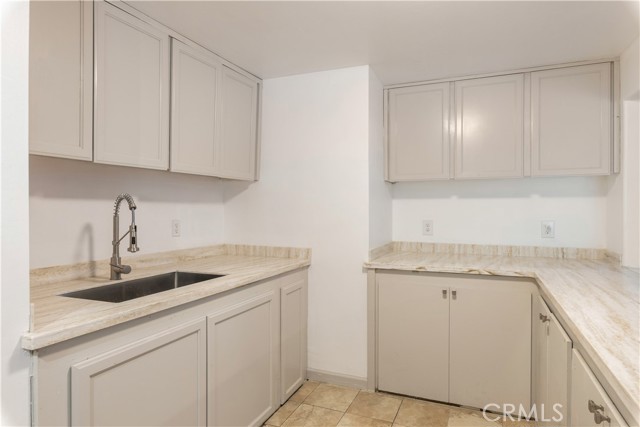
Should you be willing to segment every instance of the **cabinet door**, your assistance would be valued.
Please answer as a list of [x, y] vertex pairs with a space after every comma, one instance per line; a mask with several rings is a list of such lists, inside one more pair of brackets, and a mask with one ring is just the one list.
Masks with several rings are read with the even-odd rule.
[[92, 161], [93, 55], [93, 3], [80, 0], [73, 1], [35, 1], [30, 3], [29, 125], [30, 153], [35, 154]]
[[528, 291], [512, 290], [506, 286], [494, 287], [489, 283], [451, 287], [450, 320], [450, 401], [458, 404], [481, 408], [490, 403], [498, 404], [502, 407], [506, 404], [522, 405], [526, 409], [530, 404], [531, 346], [531, 296]]
[[218, 127], [220, 131], [217, 158], [217, 175], [226, 178], [245, 180], [254, 180], [256, 175], [257, 125], [258, 91], [258, 83], [227, 67], [223, 66], [222, 70], [220, 114]]
[[202, 49], [197, 49], [172, 38], [172, 98], [171, 121], [171, 154], [170, 171], [209, 175], [215, 175], [215, 133], [218, 99], [218, 88], [222, 65], [214, 55]]
[[388, 90], [388, 160], [389, 180], [393, 182], [400, 181], [440, 179], [449, 179], [449, 91], [450, 83], [443, 83], [395, 89]]
[[547, 419], [554, 416], [563, 418], [560, 420], [551, 420], [555, 426], [565, 426], [569, 425], [569, 389], [571, 366], [571, 360], [572, 342], [554, 315], [550, 313], [547, 342], [547, 386], [546, 399], [544, 403], [544, 412]]
[[110, 4], [101, 1], [95, 3], [96, 90], [94, 130], [95, 162], [168, 170], [169, 86], [169, 58], [170, 48], [168, 35]]
[[280, 322], [281, 350], [281, 394], [280, 403], [284, 403], [303, 383], [307, 376], [307, 289], [306, 274], [295, 274], [293, 282], [284, 285], [281, 289], [281, 318]]
[[448, 287], [429, 282], [427, 277], [412, 274], [377, 274], [378, 296], [378, 386], [380, 390], [441, 401], [449, 401], [449, 296]]
[[612, 134], [611, 129], [611, 63], [605, 63], [535, 72], [531, 72], [531, 130], [532, 157], [531, 172], [533, 176], [606, 174], [610, 173], [610, 158]]
[[71, 425], [105, 425], [204, 426], [206, 421], [206, 324], [203, 319], [170, 330], [71, 366]]
[[455, 82], [456, 115], [455, 178], [523, 177], [524, 87], [524, 79], [522, 74], [502, 76], [459, 81]]
[[279, 341], [278, 325], [279, 319], [278, 295], [274, 290], [212, 315], [208, 319], [208, 426], [238, 426], [259, 425], [276, 410], [279, 399], [278, 391]]
[[533, 324], [534, 344], [532, 373], [533, 375], [533, 390], [534, 394], [533, 403], [535, 404], [537, 413], [546, 403], [547, 399], [548, 358], [548, 345], [549, 321], [544, 321], [550, 318], [550, 311], [541, 296], [536, 296], [534, 303], [534, 307], [532, 320]]
[[[571, 373], [571, 425], [577, 427], [592, 427], [626, 426], [626, 424], [617, 410], [606, 394], [586, 363], [578, 351], [574, 349], [572, 354], [571, 363], [572, 368]], [[610, 421], [604, 421], [596, 422], [596, 416], [593, 412], [589, 410], [589, 401], [592, 401], [595, 405], [599, 405], [603, 408], [597, 412], [610, 419]]]

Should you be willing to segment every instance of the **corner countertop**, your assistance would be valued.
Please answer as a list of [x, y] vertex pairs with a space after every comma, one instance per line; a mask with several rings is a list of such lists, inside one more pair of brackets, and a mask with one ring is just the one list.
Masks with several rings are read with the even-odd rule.
[[31, 330], [22, 336], [22, 347], [27, 350], [35, 350], [119, 324], [263, 280], [310, 265], [311, 250], [307, 249], [232, 245], [219, 245], [209, 247], [176, 251], [127, 259], [122, 262], [132, 265], [132, 273], [123, 277], [123, 281], [175, 271], [183, 271], [226, 275], [222, 277], [120, 303], [113, 303], [87, 300], [58, 296], [63, 293], [115, 283], [109, 279], [108, 261], [38, 269], [31, 272], [31, 311], [32, 325]]
[[[611, 258], [585, 259], [594, 253], [559, 250], [555, 254], [547, 252], [546, 257], [532, 256], [513, 256], [513, 250], [500, 251], [493, 247], [483, 250], [473, 250], [472, 245], [442, 245], [395, 242], [371, 252], [371, 260], [364, 264], [367, 269], [414, 271], [526, 277], [536, 279], [543, 296], [551, 306], [552, 310], [570, 332], [604, 378], [605, 388], [617, 405], [624, 404], [623, 414], [630, 424], [638, 425], [640, 408], [640, 362], [639, 358], [640, 338], [640, 306], [639, 302], [640, 274], [630, 269], [620, 267], [618, 261]], [[536, 248], [524, 248], [532, 250], [519, 252], [537, 254]]]

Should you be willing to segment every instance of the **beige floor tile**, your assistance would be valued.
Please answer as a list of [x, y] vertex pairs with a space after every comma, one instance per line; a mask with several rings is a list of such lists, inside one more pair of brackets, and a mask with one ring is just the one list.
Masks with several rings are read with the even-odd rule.
[[284, 422], [283, 427], [335, 427], [343, 416], [342, 412], [314, 406], [302, 403]]
[[361, 416], [369, 418], [373, 418], [386, 421], [393, 422], [400, 406], [402, 400], [400, 399], [388, 396], [364, 391], [360, 391], [349, 407], [347, 413]]
[[449, 419], [449, 408], [443, 405], [428, 402], [405, 398], [403, 400], [393, 425], [397, 424], [407, 427], [446, 427]]
[[391, 422], [384, 421], [377, 419], [369, 418], [353, 414], [346, 413], [342, 418], [338, 424], [338, 426], [361, 427], [391, 427]]
[[321, 383], [304, 401], [307, 404], [344, 412], [345, 412], [358, 393], [357, 389]]
[[298, 407], [301, 403], [288, 401], [282, 406], [267, 420], [266, 425], [270, 426], [274, 426], [278, 427], [282, 425], [286, 420]]
[[[512, 420], [507, 417], [507, 419], [503, 419], [501, 424], [505, 427], [536, 427], [540, 424], [538, 424], [534, 421], [520, 420]], [[553, 422], [552, 424], [549, 425], [553, 425]]]
[[[497, 414], [487, 413], [487, 420], [481, 411], [474, 411], [465, 409], [451, 408], [448, 424], [448, 427], [502, 427], [501, 416]], [[496, 417], [498, 421], [493, 421]]]
[[296, 402], [300, 403], [304, 401], [308, 396], [310, 394], [321, 384], [315, 381], [306, 381], [288, 400], [288, 402]]

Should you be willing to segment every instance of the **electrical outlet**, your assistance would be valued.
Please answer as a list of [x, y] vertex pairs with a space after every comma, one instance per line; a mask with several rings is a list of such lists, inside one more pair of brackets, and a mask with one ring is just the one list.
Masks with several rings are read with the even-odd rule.
[[423, 220], [422, 223], [422, 233], [423, 235], [432, 236], [433, 234], [433, 220]]
[[541, 237], [544, 238], [554, 238], [555, 236], [555, 222], [551, 220], [545, 220], [541, 221]]
[[179, 237], [181, 233], [181, 224], [179, 220], [172, 220], [171, 225], [171, 232], [173, 237]]

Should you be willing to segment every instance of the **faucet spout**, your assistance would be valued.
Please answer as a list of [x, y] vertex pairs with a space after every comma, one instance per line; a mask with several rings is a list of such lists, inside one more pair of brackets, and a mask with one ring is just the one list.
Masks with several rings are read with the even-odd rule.
[[[133, 253], [139, 251], [137, 244], [137, 227], [135, 223], [135, 211], [137, 207], [132, 197], [128, 193], [124, 193], [117, 196], [114, 207], [113, 226], [113, 239], [112, 243], [113, 249], [112, 256], [110, 262], [110, 278], [113, 280], [121, 280], [121, 274], [127, 274], [131, 272], [131, 267], [127, 265], [122, 265], [119, 250], [120, 241], [129, 235], [129, 244], [128, 251]], [[120, 205], [125, 199], [131, 212], [131, 224], [128, 231], [121, 237], [119, 237], [119, 213]]]

